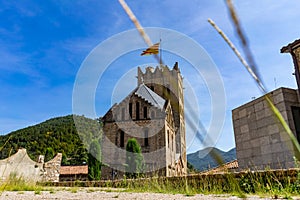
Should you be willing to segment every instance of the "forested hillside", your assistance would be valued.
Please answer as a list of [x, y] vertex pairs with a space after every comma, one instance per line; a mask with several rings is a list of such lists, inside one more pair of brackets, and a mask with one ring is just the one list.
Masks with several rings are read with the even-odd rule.
[[[0, 147], [3, 148], [0, 152], [0, 159], [5, 158], [15, 153], [20, 148], [26, 148], [31, 159], [36, 160], [39, 155], [45, 155], [45, 161], [49, 160], [57, 153], [63, 153], [63, 158], [62, 165], [80, 165], [88, 162], [88, 151], [86, 150], [92, 142], [96, 142], [100, 144], [101, 132], [100, 124], [97, 120], [93, 120], [82, 116], [78, 116], [68, 115], [68, 116], [53, 118], [39, 124], [15, 131], [3, 136], [0, 136]], [[76, 125], [75, 127], [74, 119], [76, 119]]]
[[198, 152], [192, 153], [187, 155], [187, 159], [190, 164], [194, 166], [193, 167], [199, 171], [203, 171], [219, 166], [219, 165], [211, 155], [209, 152], [213, 151], [223, 159], [224, 163], [226, 163], [232, 161], [236, 159], [236, 149], [234, 148], [227, 152], [225, 152], [217, 148], [210, 147], [202, 150], [196, 151]]

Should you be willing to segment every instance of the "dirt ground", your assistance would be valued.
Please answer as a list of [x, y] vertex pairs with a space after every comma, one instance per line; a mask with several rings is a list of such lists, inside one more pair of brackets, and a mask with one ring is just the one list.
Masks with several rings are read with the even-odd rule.
[[[0, 200], [53, 200], [73, 200], [106, 199], [117, 200], [115, 199], [126, 200], [172, 200], [182, 199], [193, 200], [214, 200], [237, 199], [241, 199], [235, 196], [223, 195], [205, 195], [199, 194], [192, 196], [188, 196], [181, 194], [172, 194], [150, 193], [136, 193], [119, 191], [99, 190], [99, 188], [59, 188], [61, 189], [55, 188], [48, 191], [15, 191], [5, 191], [1, 193]], [[262, 198], [253, 196], [246, 198], [251, 200], [266, 199], [272, 199], [270, 198]]]

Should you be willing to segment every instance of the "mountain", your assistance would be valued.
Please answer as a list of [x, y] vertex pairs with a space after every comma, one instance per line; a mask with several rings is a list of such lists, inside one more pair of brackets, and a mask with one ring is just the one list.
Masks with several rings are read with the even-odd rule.
[[194, 168], [200, 171], [204, 171], [208, 169], [216, 167], [219, 165], [211, 155], [212, 155], [212, 152], [219, 156], [223, 159], [224, 163], [226, 163], [236, 159], [236, 149], [234, 148], [230, 150], [227, 152], [225, 152], [217, 148], [211, 147], [209, 147], [202, 150], [200, 150], [194, 153], [188, 154], [187, 157], [188, 162], [194, 166]]
[[[0, 136], [0, 159], [6, 158], [15, 153], [20, 148], [26, 148], [28, 154], [32, 160], [37, 160], [38, 155], [45, 155], [45, 162], [58, 153], [63, 153], [62, 165], [79, 165], [87, 162], [88, 154], [86, 147], [89, 148], [89, 144], [93, 141], [100, 141], [101, 133], [100, 125], [98, 121], [81, 116], [73, 115], [67, 115], [69, 116], [58, 117], [47, 120], [39, 124], [18, 130], [5, 135]], [[77, 122], [75, 127], [74, 118]]]

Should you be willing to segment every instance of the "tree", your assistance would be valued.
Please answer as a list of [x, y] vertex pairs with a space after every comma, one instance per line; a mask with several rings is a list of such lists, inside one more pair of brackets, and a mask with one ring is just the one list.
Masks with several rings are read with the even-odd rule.
[[135, 178], [139, 176], [140, 176], [143, 171], [144, 167], [144, 161], [143, 156], [141, 152], [141, 148], [135, 138], [132, 138], [128, 140], [126, 147], [126, 176], [130, 178]]
[[79, 146], [79, 147], [75, 153], [74, 151], [73, 159], [73, 163], [72, 161], [71, 165], [83, 165], [87, 164], [88, 158], [88, 153], [87, 149], [83, 146]]
[[94, 140], [90, 145], [88, 157], [88, 175], [90, 180], [100, 180], [101, 176], [101, 148], [99, 143], [98, 140]]
[[46, 150], [45, 155], [45, 160], [44, 158], [45, 162], [46, 162], [52, 159], [53, 158], [54, 158], [55, 153], [53, 149], [50, 147], [49, 146]]

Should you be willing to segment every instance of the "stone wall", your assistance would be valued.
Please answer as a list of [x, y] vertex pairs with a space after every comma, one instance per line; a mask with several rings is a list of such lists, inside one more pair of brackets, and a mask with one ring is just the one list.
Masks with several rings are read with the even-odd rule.
[[[273, 113], [264, 97], [261, 97], [252, 101], [233, 110], [232, 114], [236, 147], [237, 157], [239, 165], [239, 170], [248, 169], [262, 169], [269, 168], [276, 169], [289, 168], [294, 166], [294, 162], [293, 158], [294, 154], [294, 149], [291, 140]], [[285, 88], [280, 88], [274, 91], [273, 91], [268, 94], [294, 133], [296, 133], [292, 112], [292, 106], [299, 107], [300, 105], [298, 99], [296, 90]]]
[[7, 158], [0, 161], [0, 167], [1, 181], [5, 181], [11, 176], [21, 177], [25, 180], [34, 182], [41, 181], [50, 181], [55, 182], [59, 181], [58, 176], [59, 178], [59, 167], [60, 169], [62, 155], [59, 152], [55, 158], [48, 162], [44, 163], [42, 157], [39, 158], [39, 162], [34, 162], [36, 161], [31, 160], [27, 153], [26, 149], [19, 149], [17, 153]]
[[43, 177], [43, 181], [50, 182], [58, 182], [59, 180], [60, 170], [62, 158], [62, 154], [60, 153], [58, 153], [53, 159], [45, 163], [44, 162], [43, 169], [44, 167]]
[[23, 178], [27, 181], [41, 181], [43, 172], [43, 163], [34, 162], [34, 161], [30, 159], [26, 151], [26, 149], [19, 149], [17, 153], [5, 159], [1, 160], [0, 161], [0, 168], [1, 180], [3, 181], [7, 180], [10, 176], [22, 177]]

